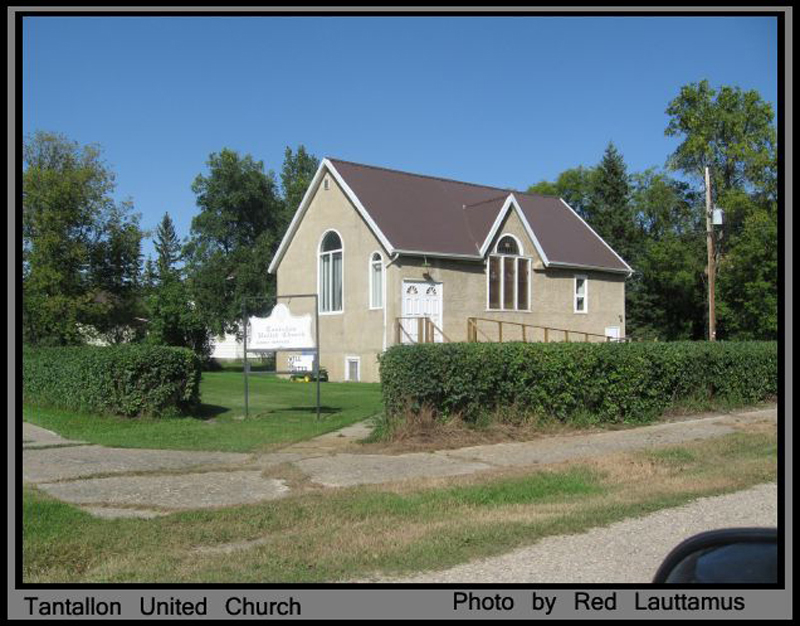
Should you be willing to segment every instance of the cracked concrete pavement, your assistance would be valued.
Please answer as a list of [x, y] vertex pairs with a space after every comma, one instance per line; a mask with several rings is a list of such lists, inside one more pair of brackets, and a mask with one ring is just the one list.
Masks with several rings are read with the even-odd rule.
[[777, 420], [777, 408], [727, 414], [719, 414], [625, 430], [541, 437], [533, 441], [482, 445], [452, 450], [398, 454], [356, 454], [351, 451], [370, 430], [364, 422], [293, 445], [275, 453], [261, 454], [110, 448], [69, 440], [31, 424], [23, 423], [23, 480], [62, 500], [75, 504], [94, 515], [105, 517], [153, 517], [175, 511], [252, 503], [284, 497], [292, 492], [280, 471], [288, 466], [304, 474], [310, 483], [329, 488], [392, 482], [423, 477], [442, 477], [469, 474], [501, 467], [539, 465], [630, 450], [677, 444], [734, 433], [737, 423]]

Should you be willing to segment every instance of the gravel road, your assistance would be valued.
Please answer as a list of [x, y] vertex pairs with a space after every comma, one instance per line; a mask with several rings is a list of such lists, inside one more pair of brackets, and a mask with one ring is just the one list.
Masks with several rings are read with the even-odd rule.
[[461, 583], [649, 583], [663, 559], [682, 540], [697, 533], [718, 528], [752, 526], [777, 526], [777, 484], [771, 483], [728, 495], [702, 498], [686, 505], [627, 520], [581, 534], [549, 537], [537, 543], [502, 556], [470, 562], [444, 571], [422, 573], [408, 578], [370, 579], [370, 582]]

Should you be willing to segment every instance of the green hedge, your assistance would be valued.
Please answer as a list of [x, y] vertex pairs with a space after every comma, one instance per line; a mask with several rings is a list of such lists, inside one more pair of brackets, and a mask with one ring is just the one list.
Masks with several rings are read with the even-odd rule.
[[200, 362], [192, 351], [182, 348], [126, 344], [121, 346], [95, 347], [25, 348], [23, 352], [23, 401], [27, 403], [87, 412], [125, 416], [159, 416], [177, 414], [190, 410], [199, 403]]
[[648, 343], [466, 343], [403, 345], [392, 347], [379, 360], [385, 407], [388, 418], [399, 416], [405, 411], [429, 407], [441, 416], [459, 414], [469, 422], [498, 411], [512, 406], [518, 414], [556, 417], [564, 421], [580, 415], [606, 422], [648, 421], [671, 407], [690, 401], [719, 401], [746, 404], [777, 397], [778, 355], [777, 342], [654, 342]]

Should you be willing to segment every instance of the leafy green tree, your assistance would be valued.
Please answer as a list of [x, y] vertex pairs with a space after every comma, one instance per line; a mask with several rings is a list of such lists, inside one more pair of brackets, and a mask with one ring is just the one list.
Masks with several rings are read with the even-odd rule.
[[83, 330], [89, 325], [100, 325], [100, 330], [112, 332], [111, 341], [136, 315], [134, 304], [139, 266], [139, 248], [142, 234], [129, 203], [116, 204], [111, 197], [114, 187], [114, 174], [102, 160], [101, 149], [96, 145], [82, 146], [60, 134], [38, 131], [24, 139], [23, 150], [22, 272], [23, 286], [23, 340], [30, 343], [60, 345], [81, 343], [84, 338]]
[[148, 311], [147, 340], [151, 344], [191, 348], [203, 361], [209, 357], [211, 350], [211, 336], [203, 316], [191, 299], [189, 291], [185, 283], [176, 273], [166, 273], [147, 299]]
[[752, 211], [747, 217], [740, 233], [730, 247], [730, 251], [721, 261], [718, 290], [719, 299], [718, 314], [718, 328], [722, 335], [742, 339], [778, 339], [778, 265], [776, 251], [778, 247], [778, 231], [776, 218], [766, 209]]
[[702, 339], [704, 335], [705, 292], [702, 279], [704, 243], [700, 237], [670, 233], [658, 240], [645, 240], [635, 262], [635, 272], [627, 282], [626, 291], [627, 332], [631, 337], [666, 340]]
[[705, 297], [702, 279], [704, 241], [697, 207], [701, 194], [695, 193], [687, 183], [672, 179], [663, 173], [653, 168], [631, 175], [631, 203], [637, 230], [635, 240], [637, 244], [628, 261], [635, 270], [626, 285], [627, 334], [633, 337], [664, 340], [699, 339], [703, 336]]
[[207, 163], [210, 172], [197, 176], [192, 186], [200, 212], [193, 218], [189, 240], [183, 249], [193, 302], [205, 317], [207, 326], [217, 335], [236, 330], [241, 319], [243, 302], [248, 298], [248, 310], [258, 312], [257, 304], [275, 294], [275, 279], [266, 270], [283, 232], [284, 204], [278, 194], [274, 173], [265, 173], [263, 163], [247, 155], [243, 157], [233, 150], [224, 149], [218, 153], [211, 154]]
[[319, 166], [319, 159], [315, 156], [308, 153], [303, 145], [300, 145], [294, 153], [287, 145], [284, 155], [284, 160], [280, 175], [285, 209], [284, 222], [286, 227], [300, 204]]
[[723, 86], [717, 91], [710, 87], [707, 80], [683, 86], [679, 95], [669, 103], [666, 112], [670, 117], [665, 135], [682, 137], [682, 141], [668, 160], [669, 166], [699, 181], [704, 181], [705, 166], [711, 169], [712, 187], [720, 197], [732, 189], [758, 188], [774, 197], [776, 190], [776, 132], [772, 106], [763, 100], [756, 90], [743, 91], [740, 87]]
[[91, 248], [89, 276], [94, 301], [97, 306], [90, 319], [92, 325], [108, 342], [115, 343], [141, 339], [142, 335], [141, 318], [143, 311], [141, 287], [141, 242], [143, 235], [140, 225], [140, 215], [131, 213], [131, 202], [110, 206], [100, 226], [102, 234], [98, 237]]
[[645, 239], [660, 240], [669, 235], [687, 235], [693, 233], [700, 233], [704, 227], [701, 214], [697, 212], [697, 207], [702, 201], [702, 194], [694, 191], [688, 183], [676, 180], [655, 168], [650, 168], [642, 172], [631, 175], [631, 200], [634, 219], [638, 232], [637, 239]]
[[156, 265], [149, 255], [145, 262], [142, 277], [142, 288], [144, 293], [149, 295], [156, 286], [158, 278], [158, 273], [156, 269]]
[[542, 181], [528, 188], [528, 192], [557, 196], [564, 199], [582, 218], [588, 219], [590, 199], [596, 172], [594, 168], [579, 166], [560, 173], [555, 182]]
[[[718, 338], [775, 337], [777, 332], [777, 235], [777, 196], [776, 132], [772, 105], [764, 101], [756, 90], [744, 91], [738, 87], [722, 86], [717, 92], [705, 81], [684, 86], [667, 108], [670, 120], [664, 134], [679, 137], [683, 140], [668, 160], [669, 165], [697, 181], [704, 190], [704, 169], [709, 166], [714, 203], [726, 210], [726, 224], [719, 230], [715, 245], [718, 273], [717, 307], [718, 311]], [[705, 206], [697, 208], [704, 216]]]

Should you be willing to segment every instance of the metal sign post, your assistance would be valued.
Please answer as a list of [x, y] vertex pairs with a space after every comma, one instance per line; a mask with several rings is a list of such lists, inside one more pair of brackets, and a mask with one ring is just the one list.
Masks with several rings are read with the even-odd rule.
[[[291, 294], [275, 296], [275, 300], [301, 298], [313, 298], [314, 304], [315, 345], [311, 347], [283, 346], [279, 345], [270, 351], [276, 352], [280, 350], [291, 352], [314, 352], [313, 370], [316, 380], [316, 419], [321, 420], [320, 364], [318, 294]], [[247, 301], [251, 299], [267, 299], [256, 297], [245, 297], [243, 301], [243, 340], [245, 404], [245, 418], [249, 418], [249, 392], [248, 377], [250, 373], [247, 339], [248, 329], [250, 322], [247, 312]], [[253, 374], [290, 374], [297, 373], [293, 370], [277, 370], [277, 358], [275, 371], [255, 372]], [[251, 351], [259, 351], [252, 348]]]

